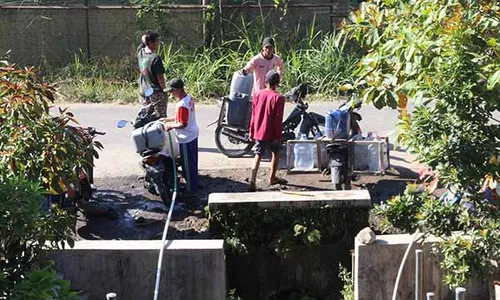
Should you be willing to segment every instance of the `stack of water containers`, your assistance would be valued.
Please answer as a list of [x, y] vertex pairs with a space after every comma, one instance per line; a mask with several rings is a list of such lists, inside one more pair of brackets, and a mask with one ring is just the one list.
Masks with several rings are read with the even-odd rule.
[[234, 72], [231, 83], [230, 90], [229, 98], [230, 100], [228, 104], [226, 120], [229, 125], [247, 128], [249, 121], [251, 113], [251, 108], [250, 104], [251, 98], [251, 93], [253, 85], [253, 75], [249, 74], [243, 75], [238, 72]]
[[[314, 147], [312, 143], [296, 143], [294, 146], [294, 169], [300, 171], [306, 171], [310, 170], [314, 168]], [[307, 141], [307, 134], [301, 134], [299, 141]]]

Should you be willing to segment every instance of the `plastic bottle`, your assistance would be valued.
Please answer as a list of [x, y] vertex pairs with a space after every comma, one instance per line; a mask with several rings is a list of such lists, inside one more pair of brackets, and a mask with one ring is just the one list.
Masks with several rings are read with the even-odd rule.
[[[297, 170], [305, 171], [313, 169], [314, 165], [314, 158], [313, 153], [312, 144], [304, 143], [297, 143], [294, 147], [294, 168]], [[307, 136], [304, 134], [302, 134], [299, 140], [307, 140]]]
[[369, 144], [368, 149], [368, 166], [370, 171], [378, 171], [380, 170], [379, 159], [380, 154], [378, 149], [379, 143], [380, 142], [376, 136], [373, 140], [378, 143]]
[[[320, 148], [321, 154], [320, 152], [320, 157], [318, 157], [317, 161], [319, 164], [319, 166], [316, 165], [316, 160], [314, 160], [317, 154], [317, 144], [313, 144], [312, 146], [312, 150], [313, 156], [314, 166], [315, 166], [321, 169], [327, 167], [328, 164], [325, 165], [322, 160], [327, 161], [327, 154], [325, 146]], [[321, 133], [320, 132], [316, 132], [314, 139], [316, 141], [322, 137]], [[320, 159], [323, 158], [323, 160]]]
[[385, 170], [389, 167], [388, 156], [388, 146], [386, 140], [383, 140], [382, 145], [382, 150], [383, 160], [382, 158], [383, 165], [383, 169]]
[[327, 138], [333, 138], [332, 120], [333, 116], [332, 115], [334, 111], [335, 110], [329, 110], [325, 117], [325, 134]]

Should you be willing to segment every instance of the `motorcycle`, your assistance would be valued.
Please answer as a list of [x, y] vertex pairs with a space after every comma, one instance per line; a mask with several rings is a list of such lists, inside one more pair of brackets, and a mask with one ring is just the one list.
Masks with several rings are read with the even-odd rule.
[[93, 127], [68, 127], [68, 130], [73, 131], [78, 138], [82, 139], [89, 145], [91, 145], [92, 150], [88, 149], [85, 153], [86, 163], [84, 166], [80, 167], [75, 170], [78, 179], [76, 183], [67, 185], [65, 193], [57, 194], [52, 194], [48, 195], [48, 202], [58, 205], [60, 208], [72, 210], [75, 206], [83, 207], [92, 198], [92, 194], [95, 189], [94, 186], [94, 157], [98, 158], [98, 154], [93, 149], [101, 149], [103, 148], [102, 144], [93, 139], [98, 135], [104, 135], [107, 133], [98, 131]]
[[[170, 135], [170, 132], [163, 131], [163, 123], [155, 121], [158, 119], [149, 109], [142, 109], [134, 122], [123, 120], [117, 121], [117, 127], [122, 128], [131, 123], [133, 130], [132, 134], [137, 133], [146, 139], [145, 142], [146, 147], [137, 153], [141, 156], [140, 165], [144, 172], [144, 187], [150, 193], [154, 195], [159, 196], [164, 204], [169, 207], [173, 197], [174, 189], [178, 180], [175, 172], [173, 171], [176, 166], [172, 160], [172, 154], [177, 160], [177, 150], [174, 145], [175, 138]], [[161, 147], [148, 145], [147, 136], [147, 128], [156, 128], [164, 132], [164, 146]]]
[[347, 102], [342, 104], [338, 109], [347, 113], [350, 121], [349, 129], [342, 138], [336, 139], [325, 147], [330, 160], [330, 168], [325, 170], [325, 174], [330, 173], [334, 190], [351, 190], [351, 182], [354, 178], [351, 165], [350, 157], [349, 153], [350, 149], [348, 141], [355, 138], [357, 136], [361, 136], [362, 132], [358, 122], [362, 120], [361, 115], [355, 110], [359, 110], [361, 106], [361, 102], [359, 101], [352, 106]]
[[[287, 141], [296, 139], [295, 129], [299, 126], [299, 134], [305, 134], [309, 137], [313, 137], [324, 134], [325, 118], [323, 115], [313, 112], [308, 112], [308, 104], [303, 101], [308, 92], [308, 88], [306, 84], [301, 84], [291, 89], [284, 97], [295, 103], [295, 107], [283, 122], [282, 143], [286, 143]], [[222, 153], [231, 158], [241, 157], [249, 153], [253, 146], [253, 142], [250, 141], [249, 136], [248, 126], [236, 126], [228, 124], [226, 115], [229, 101], [232, 101], [227, 97], [223, 97], [218, 119], [208, 126], [218, 123], [215, 132], [215, 142], [218, 150]], [[246, 125], [249, 122], [251, 108], [249, 107]]]

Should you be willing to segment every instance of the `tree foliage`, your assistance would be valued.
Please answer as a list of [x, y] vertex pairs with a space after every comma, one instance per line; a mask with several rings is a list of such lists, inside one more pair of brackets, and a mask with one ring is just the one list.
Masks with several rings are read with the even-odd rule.
[[[492, 113], [500, 107], [500, 7], [496, 1], [443, 0], [439, 1], [423, 0], [406, 1], [379, 0], [362, 3], [359, 10], [350, 15], [351, 24], [345, 27], [346, 32], [358, 40], [368, 53], [361, 61], [357, 70], [358, 77], [353, 88], [358, 89], [364, 101], [379, 107], [401, 108], [401, 141], [424, 163], [439, 173], [440, 180], [448, 184], [459, 184], [466, 187], [472, 184], [479, 184], [486, 174], [499, 174], [498, 165], [488, 164], [489, 158], [500, 150], [500, 132], [498, 122], [493, 119]], [[408, 100], [416, 107], [411, 116], [406, 109]]]
[[101, 149], [102, 145], [89, 139], [82, 130], [69, 124], [71, 122], [78, 124], [71, 113], [59, 108], [58, 116], [56, 111], [50, 111], [50, 105], [54, 98], [54, 88], [48, 84], [37, 79], [33, 68], [19, 69], [3, 61], [0, 64], [0, 124], [2, 129], [0, 133], [0, 175], [6, 176], [17, 175], [39, 182], [50, 193], [61, 193], [71, 186], [78, 187], [77, 169], [82, 168], [84, 169], [90, 165], [89, 155], [97, 156], [96, 148]]
[[[389, 107], [400, 110], [400, 141], [423, 163], [429, 166], [443, 184], [450, 189], [446, 197], [437, 199], [430, 194], [414, 187], [409, 187], [405, 193], [386, 202], [376, 208], [375, 212], [386, 220], [388, 224], [410, 232], [418, 230], [426, 236], [431, 234], [441, 238], [438, 249], [443, 258], [441, 264], [445, 272], [444, 282], [452, 286], [464, 285], [472, 276], [482, 277], [496, 271], [500, 253], [499, 215], [498, 203], [490, 202], [493, 198], [484, 191], [495, 188], [500, 177], [500, 165], [496, 159], [500, 151], [500, 132], [499, 121], [492, 115], [500, 109], [500, 8], [498, 1], [482, 0], [375, 0], [362, 3], [359, 10], [350, 15], [351, 23], [345, 26], [345, 33], [359, 41], [367, 53], [361, 60], [356, 72], [357, 78], [354, 85], [345, 87], [357, 91], [365, 102], [372, 103], [378, 108]], [[408, 109], [408, 103], [412, 104], [413, 110]]]

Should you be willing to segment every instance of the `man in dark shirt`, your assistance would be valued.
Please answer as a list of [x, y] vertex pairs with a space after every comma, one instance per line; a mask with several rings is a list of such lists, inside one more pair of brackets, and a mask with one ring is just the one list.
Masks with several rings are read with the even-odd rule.
[[250, 182], [249, 191], [252, 192], [256, 190], [256, 178], [261, 159], [267, 148], [269, 148], [272, 154], [271, 163], [270, 185], [279, 184], [287, 184], [286, 180], [276, 177], [276, 174], [279, 163], [279, 154], [281, 147], [281, 142], [282, 124], [285, 100], [276, 90], [280, 82], [280, 76], [278, 72], [271, 70], [265, 75], [266, 85], [266, 89], [260, 90], [253, 96], [252, 107], [252, 114], [249, 129], [250, 139], [255, 141], [255, 156], [252, 167], [252, 176]]
[[159, 34], [156, 32], [148, 30], [142, 38], [141, 43], [137, 51], [138, 66], [140, 71], [139, 82], [141, 93], [141, 105], [146, 106], [151, 105], [155, 113], [159, 117], [166, 117], [167, 104], [168, 98], [167, 94], [163, 90], [166, 88], [164, 75], [165, 71], [161, 57], [156, 52], [160, 44]]

